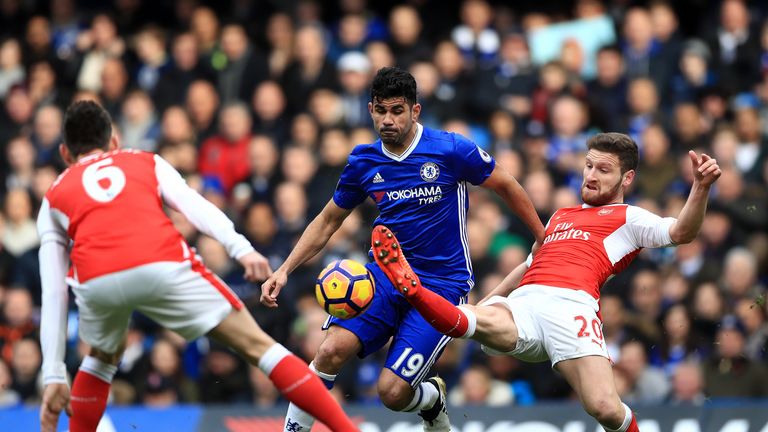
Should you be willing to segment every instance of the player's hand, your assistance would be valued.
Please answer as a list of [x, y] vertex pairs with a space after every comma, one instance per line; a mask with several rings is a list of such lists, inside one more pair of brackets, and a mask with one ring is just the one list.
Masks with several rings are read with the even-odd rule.
[[288, 276], [286, 272], [280, 269], [278, 269], [269, 279], [262, 284], [262, 291], [260, 301], [263, 305], [273, 308], [278, 307], [277, 298], [282, 288], [286, 285]]
[[694, 151], [689, 151], [689, 156], [691, 160], [692, 168], [694, 176], [694, 183], [697, 183], [702, 186], [707, 187], [711, 186], [720, 176], [722, 172], [715, 159], [703, 153], [700, 158]]
[[70, 391], [68, 385], [64, 383], [53, 383], [46, 386], [43, 393], [42, 401], [40, 411], [40, 422], [41, 432], [56, 432], [59, 417], [63, 409], [71, 417], [72, 411], [70, 404]]
[[272, 271], [266, 258], [259, 253], [254, 251], [245, 255], [238, 259], [238, 260], [245, 270], [244, 276], [246, 280], [253, 282], [258, 281], [263, 281], [272, 275]]

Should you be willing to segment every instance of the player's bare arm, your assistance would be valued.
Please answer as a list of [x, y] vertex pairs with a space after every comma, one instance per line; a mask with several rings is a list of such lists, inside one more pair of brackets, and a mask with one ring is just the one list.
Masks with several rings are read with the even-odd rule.
[[543, 242], [545, 229], [538, 216], [529, 197], [518, 181], [503, 168], [498, 165], [496, 165], [491, 174], [481, 185], [496, 192], [524, 223], [534, 235], [537, 242]]
[[330, 238], [339, 228], [352, 211], [339, 206], [331, 199], [318, 216], [313, 219], [302, 234], [296, 245], [283, 264], [262, 285], [261, 303], [269, 307], [277, 307], [277, 297], [287, 282], [288, 275], [297, 267], [313, 257], [323, 248]]
[[527, 263], [524, 262], [519, 265], [503, 279], [501, 283], [497, 286], [481, 300], [476, 304], [481, 305], [487, 300], [494, 296], [501, 296], [506, 297], [517, 288], [524, 274], [528, 267]]
[[716, 160], [705, 154], [698, 155], [693, 151], [689, 151], [694, 180], [689, 196], [675, 223], [670, 228], [670, 237], [675, 244], [682, 244], [691, 242], [697, 235], [703, 222], [711, 186], [720, 176], [722, 172]]

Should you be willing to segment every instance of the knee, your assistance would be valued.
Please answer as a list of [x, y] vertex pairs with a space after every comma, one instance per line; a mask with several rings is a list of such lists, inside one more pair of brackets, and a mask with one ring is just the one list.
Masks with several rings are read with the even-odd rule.
[[323, 372], [334, 373], [340, 370], [343, 365], [351, 355], [353, 355], [352, 349], [344, 344], [343, 341], [339, 341], [334, 338], [328, 337], [321, 344], [315, 357], [314, 362], [316, 367]]
[[476, 332], [477, 338], [480, 342], [500, 352], [506, 352], [513, 351], [516, 347], [518, 336], [518, 331], [510, 311], [504, 305], [498, 304], [483, 306], [481, 311], [477, 313], [478, 319], [478, 324]]
[[379, 383], [378, 390], [380, 399], [387, 408], [394, 411], [400, 411], [406, 408], [411, 401], [413, 395], [413, 391], [409, 384], [403, 381], [398, 383], [394, 383], [390, 382], [386, 383]]
[[610, 425], [621, 424], [624, 418], [624, 409], [622, 404], [607, 397], [600, 397], [585, 403], [585, 409], [589, 415], [596, 419], [601, 425]]

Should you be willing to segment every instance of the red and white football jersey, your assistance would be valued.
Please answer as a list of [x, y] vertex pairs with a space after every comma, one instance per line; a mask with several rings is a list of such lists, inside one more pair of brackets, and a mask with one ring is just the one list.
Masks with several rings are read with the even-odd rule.
[[676, 218], [663, 218], [639, 207], [621, 204], [596, 207], [586, 206], [558, 209], [548, 222], [542, 247], [534, 257], [522, 279], [520, 285], [536, 284], [585, 291], [599, 300], [600, 288], [609, 277], [625, 269], [643, 248], [667, 246], [673, 244], [668, 230]]
[[179, 262], [190, 258], [190, 251], [185, 241], [164, 212], [163, 201], [183, 213], [198, 229], [222, 242], [231, 256], [237, 258], [253, 250], [249, 242], [235, 231], [232, 222], [212, 204], [188, 187], [177, 171], [155, 154], [133, 150], [118, 150], [85, 157], [62, 173], [47, 193], [38, 218], [38, 226], [41, 242], [55, 241], [65, 245], [73, 241], [70, 253], [71, 273], [76, 281], [83, 282], [98, 276], [154, 262], [168, 261]]

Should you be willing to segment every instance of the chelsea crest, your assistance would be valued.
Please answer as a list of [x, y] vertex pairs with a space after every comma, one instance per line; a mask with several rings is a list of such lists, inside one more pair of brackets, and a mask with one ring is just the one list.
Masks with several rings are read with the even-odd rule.
[[434, 182], [438, 177], [440, 173], [439, 167], [435, 163], [431, 162], [426, 162], [421, 166], [420, 170], [420, 174], [422, 179], [427, 182]]

